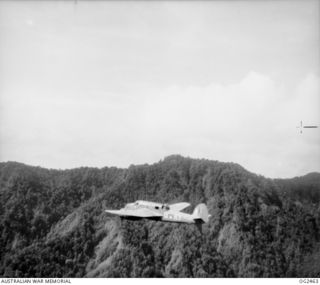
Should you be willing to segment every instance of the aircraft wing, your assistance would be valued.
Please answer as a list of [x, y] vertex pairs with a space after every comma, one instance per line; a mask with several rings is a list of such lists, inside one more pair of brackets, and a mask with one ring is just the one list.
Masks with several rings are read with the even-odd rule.
[[190, 203], [182, 202], [180, 203], [178, 203], [170, 205], [170, 210], [177, 211], [181, 211], [186, 208], [190, 206]]
[[106, 210], [105, 212], [116, 215], [121, 216], [135, 217], [148, 218], [155, 217], [159, 217], [163, 216], [162, 214], [152, 210], [145, 208], [138, 208], [140, 209], [131, 210], [127, 209], [115, 210]]

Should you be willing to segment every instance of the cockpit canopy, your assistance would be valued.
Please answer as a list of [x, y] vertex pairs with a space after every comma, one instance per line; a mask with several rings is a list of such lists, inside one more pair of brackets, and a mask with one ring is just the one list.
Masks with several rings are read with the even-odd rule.
[[166, 204], [162, 204], [164, 205], [156, 205], [154, 208], [157, 210], [170, 210], [170, 207]]
[[146, 201], [142, 201], [138, 200], [138, 201], [131, 203], [126, 204], [125, 209], [129, 209], [146, 208], [158, 210], [166, 211], [170, 210], [170, 208], [168, 204], [163, 204]]
[[168, 204], [163, 204], [162, 207], [162, 209], [166, 210], [170, 210], [170, 208]]

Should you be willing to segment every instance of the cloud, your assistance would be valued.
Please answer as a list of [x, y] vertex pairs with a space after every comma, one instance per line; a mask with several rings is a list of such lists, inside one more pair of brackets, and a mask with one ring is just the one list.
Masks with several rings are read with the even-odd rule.
[[[222, 85], [214, 83], [204, 87], [199, 87], [191, 86], [184, 88], [174, 86], [165, 90], [156, 96], [150, 96], [145, 107], [145, 114], [144, 121], [149, 132], [155, 131], [155, 134], [159, 134], [159, 130], [165, 130], [173, 135], [183, 135], [197, 134], [206, 137], [210, 137], [215, 134], [220, 134], [226, 137], [233, 136], [239, 133], [247, 133], [264, 131], [263, 129], [267, 121], [269, 125], [270, 118], [262, 117], [271, 115], [265, 113], [267, 109], [271, 112], [275, 112], [271, 108], [279, 95], [281, 88], [277, 88], [272, 80], [264, 76], [251, 71], [245, 78], [238, 83], [233, 85]], [[264, 125], [257, 124], [257, 122], [262, 123]]]
[[285, 1], [279, 4], [265, 1], [254, 4], [216, 3], [212, 1], [204, 3], [161, 3], [156, 1], [147, 5], [136, 3], [111, 3], [78, 3], [76, 10], [73, 4], [52, 2], [48, 4], [0, 3], [1, 22], [0, 71], [0, 160], [15, 160], [48, 167], [67, 168], [83, 165], [94, 166], [114, 165], [118, 166], [157, 161], [170, 154], [177, 153], [190, 156], [238, 162], [252, 171], [269, 176], [292, 176], [319, 169], [319, 130], [307, 130], [301, 135], [296, 127], [302, 119], [305, 124], [319, 124], [319, 112], [318, 43], [318, 2], [293, 3]]
[[26, 25], [32, 27], [34, 26], [34, 20], [32, 19], [27, 19], [26, 21]]
[[319, 78], [312, 74], [308, 75], [292, 90], [278, 84], [270, 78], [255, 72], [251, 72], [237, 84], [229, 85], [211, 84], [204, 87], [191, 86], [184, 88], [174, 86], [162, 91], [156, 96], [150, 96], [145, 105], [143, 123], [150, 145], [150, 149], [162, 149], [164, 153], [169, 154], [175, 152], [197, 157], [203, 157], [228, 161], [238, 162], [252, 171], [273, 177], [286, 177], [320, 169], [320, 163], [315, 159], [315, 155], [319, 154], [320, 137], [318, 129], [310, 131], [301, 136], [296, 128], [301, 119], [306, 122], [319, 125]]
[[1, 150], [1, 160], [16, 160], [48, 167], [66, 168], [84, 165], [97, 166], [113, 165], [125, 167], [131, 164], [146, 163], [153, 163], [172, 153], [179, 153], [187, 156], [237, 162], [252, 171], [271, 177], [287, 177], [320, 170], [319, 153], [320, 138], [318, 129], [305, 131], [302, 136], [296, 128], [301, 120], [309, 124], [319, 124], [319, 78], [313, 74], [309, 74], [293, 88], [289, 89], [277, 83], [268, 76], [252, 71], [237, 83], [226, 85], [212, 83], [206, 86], [182, 86], [176, 85], [161, 89], [150, 89], [130, 94], [101, 93], [94, 96], [63, 93], [58, 94], [41, 92], [41, 90], [26, 90], [2, 97], [2, 123], [0, 128]]

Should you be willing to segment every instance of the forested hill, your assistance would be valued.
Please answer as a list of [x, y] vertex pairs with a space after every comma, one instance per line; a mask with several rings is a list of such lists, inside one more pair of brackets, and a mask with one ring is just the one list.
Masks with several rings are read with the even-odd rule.
[[[50, 170], [12, 162], [0, 163], [0, 276], [5, 277], [320, 277], [320, 243], [319, 239], [320, 217], [320, 173], [313, 173], [300, 178], [274, 180], [255, 175], [236, 164], [186, 158], [179, 156], [170, 156], [157, 163], [150, 165], [131, 166], [127, 169], [109, 168], [81, 168], [69, 170]], [[192, 212], [194, 206], [201, 202], [206, 203], [212, 216], [208, 224], [204, 225], [202, 235], [194, 225], [179, 224], [150, 221], [124, 221], [106, 214], [104, 209], [116, 209], [136, 200], [146, 200], [169, 203], [187, 201], [194, 205], [187, 211]]]

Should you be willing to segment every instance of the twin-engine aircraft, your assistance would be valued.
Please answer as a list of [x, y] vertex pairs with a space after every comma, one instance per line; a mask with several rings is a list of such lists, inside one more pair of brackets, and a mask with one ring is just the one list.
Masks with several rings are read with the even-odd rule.
[[207, 223], [210, 216], [208, 212], [207, 208], [205, 204], [200, 204], [196, 206], [192, 214], [183, 213], [182, 210], [190, 206], [190, 204], [185, 202], [168, 205], [168, 204], [155, 203], [153, 202], [138, 200], [137, 202], [131, 203], [126, 204], [125, 207], [119, 210], [106, 210], [107, 213], [114, 214], [126, 219], [133, 220], [147, 219], [159, 221], [170, 222], [184, 223], [193, 224], [200, 224]]

